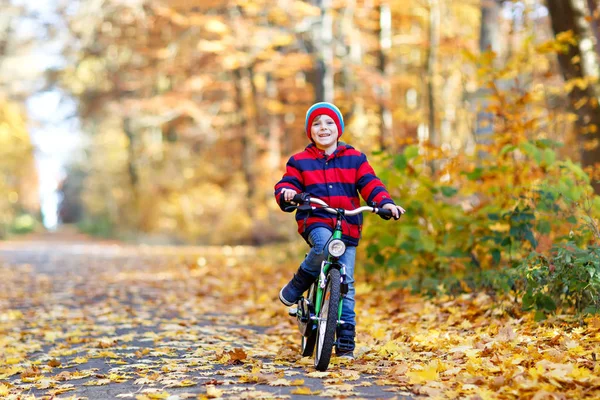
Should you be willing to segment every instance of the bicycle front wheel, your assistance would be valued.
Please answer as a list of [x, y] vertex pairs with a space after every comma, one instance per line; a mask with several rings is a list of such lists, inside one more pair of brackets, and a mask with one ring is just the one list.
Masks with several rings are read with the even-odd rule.
[[337, 325], [340, 302], [340, 271], [332, 267], [328, 274], [327, 284], [324, 292], [322, 305], [317, 328], [317, 338], [315, 360], [315, 366], [317, 370], [324, 371], [328, 368], [335, 340], [335, 334]]

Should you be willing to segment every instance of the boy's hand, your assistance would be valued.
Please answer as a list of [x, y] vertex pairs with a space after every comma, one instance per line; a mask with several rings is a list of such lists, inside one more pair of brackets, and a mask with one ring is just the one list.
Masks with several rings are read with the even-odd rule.
[[283, 188], [281, 192], [281, 194], [286, 202], [291, 202], [297, 193], [295, 190], [286, 188]]
[[406, 211], [402, 207], [389, 203], [386, 204], [381, 207], [384, 209], [392, 210], [391, 211], [393, 215], [394, 219], [399, 219], [401, 215], [403, 215]]

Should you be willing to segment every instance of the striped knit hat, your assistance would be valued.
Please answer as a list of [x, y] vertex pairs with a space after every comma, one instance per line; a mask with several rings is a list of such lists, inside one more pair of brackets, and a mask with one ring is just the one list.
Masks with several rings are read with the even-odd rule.
[[308, 110], [306, 114], [305, 125], [305, 131], [310, 141], [312, 141], [311, 132], [310, 128], [315, 118], [322, 114], [327, 115], [331, 117], [334, 121], [337, 127], [338, 131], [338, 140], [343, 133], [344, 127], [344, 123], [342, 114], [338, 108], [334, 105], [330, 103], [326, 102], [320, 102], [311, 106]]

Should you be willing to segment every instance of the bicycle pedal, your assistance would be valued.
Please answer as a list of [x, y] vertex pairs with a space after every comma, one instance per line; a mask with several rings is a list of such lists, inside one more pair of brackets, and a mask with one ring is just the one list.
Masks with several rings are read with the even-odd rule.
[[290, 307], [288, 310], [288, 315], [294, 317], [297, 315], [298, 309], [297, 307]]

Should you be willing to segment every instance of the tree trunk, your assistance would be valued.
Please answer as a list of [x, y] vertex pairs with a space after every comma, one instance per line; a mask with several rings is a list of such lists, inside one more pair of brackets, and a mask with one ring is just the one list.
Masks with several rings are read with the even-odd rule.
[[127, 146], [128, 152], [128, 172], [132, 189], [135, 195], [137, 193], [137, 189], [139, 178], [136, 165], [135, 164], [136, 157], [135, 150], [135, 139], [134, 134], [132, 130], [130, 117], [126, 117], [123, 121], [123, 129], [126, 136], [128, 140]]
[[427, 62], [426, 66], [427, 76], [427, 89], [428, 97], [429, 119], [428, 123], [429, 129], [429, 142], [435, 145], [439, 144], [439, 139], [436, 124], [436, 101], [434, 80], [437, 72], [437, 67], [440, 33], [440, 15], [439, 0], [429, 0], [430, 13], [429, 16], [429, 42]]
[[[125, 218], [129, 219], [129, 222], [137, 229], [142, 229], [145, 228], [139, 225], [140, 221], [139, 216], [143, 213], [140, 202], [139, 177], [138, 169], [136, 163], [137, 158], [136, 145], [136, 138], [133, 130], [131, 118], [125, 117], [123, 120], [123, 131], [127, 138], [127, 150], [128, 154], [127, 165], [129, 179], [131, 187], [132, 199], [132, 203], [134, 208], [133, 212], [128, 214]], [[119, 218], [112, 220], [117, 222], [123, 220], [118, 210], [116, 214]]]
[[500, 29], [499, 19], [501, 8], [500, 2], [497, 0], [481, 0], [481, 15], [480, 38], [479, 45], [481, 53], [490, 50], [498, 53], [500, 48]]
[[[281, 114], [278, 110], [270, 113], [268, 125], [268, 168], [274, 179], [280, 166], [281, 160], [281, 141], [283, 130], [283, 119]], [[280, 104], [281, 100], [277, 86], [277, 83], [274, 79], [271, 74], [267, 74], [267, 97], [276, 104]]]
[[[491, 51], [495, 52], [497, 56], [495, 62], [497, 63], [499, 59], [500, 41], [499, 19], [501, 8], [500, 0], [482, 0], [481, 5], [481, 20], [479, 44], [480, 49], [480, 53]], [[487, 98], [491, 93], [489, 89], [480, 88], [475, 99], [476, 113], [475, 136], [476, 142], [482, 142], [481, 136], [488, 135], [493, 132], [493, 118], [492, 114], [486, 111], [488, 104]]]
[[[355, 16], [356, 0], [346, 0], [345, 6], [340, 23], [341, 27], [340, 32], [341, 38], [341, 42], [345, 43], [343, 61], [341, 73], [341, 83], [345, 98], [350, 98], [356, 90], [356, 80], [353, 73], [353, 66], [359, 63], [360, 59], [356, 60], [354, 47], [357, 45], [357, 40], [355, 40], [355, 31], [354, 20]], [[353, 110], [348, 110], [351, 115]], [[353, 101], [352, 108], [354, 105]]]
[[333, 20], [330, 8], [331, 0], [316, 0], [316, 5], [321, 9], [321, 19], [315, 30], [315, 36], [313, 40], [317, 51], [316, 72], [317, 74], [315, 92], [316, 101], [321, 101], [334, 102], [334, 81], [333, 58]]
[[[4, 16], [0, 11], [0, 66], [2, 62], [8, 51], [9, 42], [13, 32], [12, 23], [13, 18], [10, 12], [4, 13]], [[0, 1], [0, 9], [6, 9], [9, 4], [5, 1]]]
[[382, 83], [379, 106], [381, 126], [380, 127], [380, 146], [381, 150], [385, 150], [389, 141], [392, 130], [392, 114], [389, 108], [390, 94], [389, 71], [387, 55], [391, 47], [392, 36], [391, 23], [391, 11], [388, 4], [381, 4], [379, 8], [380, 15], [379, 34], [379, 70], [382, 76]]
[[598, 22], [598, 0], [587, 0], [588, 7], [590, 12], [590, 17], [591, 15], [590, 22], [591, 28], [595, 38], [596, 53], [600, 54], [600, 34]]
[[246, 184], [247, 184], [246, 200], [248, 214], [252, 219], [254, 216], [254, 208], [252, 202], [255, 196], [256, 182], [254, 170], [254, 159], [255, 152], [253, 138], [250, 129], [247, 116], [244, 98], [243, 82], [245, 75], [241, 68], [233, 69], [235, 92], [235, 99], [236, 105], [239, 115], [239, 125], [241, 132], [242, 154], [242, 166]]
[[[567, 52], [558, 54], [558, 59], [565, 81], [580, 78], [590, 78], [594, 79], [585, 89], [581, 89], [577, 86], [568, 94], [573, 110], [579, 117], [576, 123], [581, 143], [581, 162], [584, 167], [592, 167], [600, 161], [600, 147], [593, 144], [600, 139], [600, 114], [598, 106], [600, 86], [597, 81], [599, 71], [598, 58], [594, 44], [595, 36], [587, 19], [590, 15], [586, 3], [582, 0], [547, 0], [547, 4], [550, 14], [552, 27], [555, 34], [572, 30], [576, 35], [578, 42], [578, 46], [570, 46]], [[596, 193], [600, 195], [600, 184], [594, 180], [592, 184]], [[572, 62], [574, 57], [578, 57], [581, 61], [576, 64]]]

